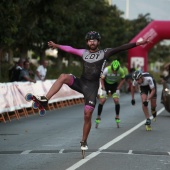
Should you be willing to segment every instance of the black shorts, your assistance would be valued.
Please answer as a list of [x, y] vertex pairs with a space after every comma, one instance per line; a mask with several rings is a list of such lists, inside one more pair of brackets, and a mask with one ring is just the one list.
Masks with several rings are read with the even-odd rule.
[[[151, 90], [149, 86], [149, 85], [145, 86], [140, 86], [140, 94], [144, 94], [149, 95], [147, 94], [151, 93]], [[155, 87], [155, 93], [152, 98], [157, 98], [157, 88], [155, 80], [153, 80]]]
[[98, 92], [99, 84], [99, 80], [97, 81], [92, 81], [82, 78], [78, 78], [74, 76], [72, 77], [74, 77], [74, 81], [72, 85], [69, 87], [72, 89], [79, 92], [80, 93], [82, 93], [84, 95], [85, 105], [89, 105], [90, 106], [95, 107], [96, 103], [96, 99]]
[[104, 84], [107, 95], [109, 94], [109, 92], [112, 94], [116, 92], [118, 85], [118, 83], [117, 82], [113, 84], [108, 84], [108, 83], [104, 81]]

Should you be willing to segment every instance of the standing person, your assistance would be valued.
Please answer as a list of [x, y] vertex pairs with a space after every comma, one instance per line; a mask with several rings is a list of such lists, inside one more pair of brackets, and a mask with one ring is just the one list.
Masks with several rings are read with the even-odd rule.
[[20, 73], [23, 68], [23, 64], [24, 60], [22, 58], [20, 59], [19, 59], [16, 65], [12, 67], [9, 71], [9, 76], [10, 82], [19, 81], [19, 77]]
[[131, 88], [131, 93], [132, 97], [131, 104], [134, 105], [135, 105], [135, 97], [134, 99], [135, 86], [139, 85], [140, 89], [141, 100], [142, 102], [142, 107], [144, 114], [146, 118], [146, 124], [145, 122], [146, 128], [146, 130], [151, 130], [151, 122], [149, 113], [148, 108], [148, 104], [150, 100], [151, 106], [151, 111], [154, 119], [152, 120], [156, 121], [157, 111], [156, 113], [156, 108], [157, 90], [156, 83], [152, 76], [148, 73], [147, 72], [135, 71], [132, 76], [133, 80], [133, 82]]
[[46, 77], [47, 69], [48, 61], [44, 60], [43, 60], [41, 65], [39, 65], [36, 71], [35, 78], [35, 80], [40, 80], [44, 81]]
[[160, 75], [162, 84], [163, 84], [163, 87], [161, 95], [161, 103], [164, 104], [163, 95], [164, 87], [168, 86], [166, 85], [170, 83], [170, 63], [169, 65], [165, 67], [162, 74]]
[[25, 82], [28, 81], [36, 83], [36, 80], [35, 80], [30, 77], [31, 76], [29, 75], [34, 73], [28, 69], [30, 69], [30, 64], [28, 60], [26, 60], [25, 62], [24, 60], [23, 68], [20, 73], [19, 77], [19, 81]]
[[84, 122], [82, 139], [80, 143], [81, 143], [81, 148], [82, 150], [86, 150], [88, 149], [87, 144], [87, 140], [91, 127], [91, 122], [92, 114], [94, 110], [96, 102], [96, 98], [98, 91], [99, 85], [99, 81], [102, 68], [104, 68], [104, 61], [111, 56], [119, 52], [133, 48], [137, 46], [149, 43], [149, 38], [143, 41], [126, 44], [116, 48], [107, 48], [103, 50], [100, 50], [99, 48], [101, 37], [99, 33], [94, 31], [91, 31], [86, 34], [85, 38], [88, 49], [77, 49], [70, 46], [56, 44], [50, 40], [47, 45], [53, 49], [57, 48], [61, 50], [78, 56], [81, 57], [83, 64], [83, 70], [82, 74], [80, 78], [78, 78], [71, 74], [61, 74], [57, 80], [54, 83], [50, 89], [46, 96], [41, 96], [36, 98], [43, 106], [47, 105], [47, 104], [51, 97], [59, 91], [63, 84], [67, 84], [70, 88], [79, 92], [83, 94], [84, 96], [85, 101], [84, 112]]
[[96, 119], [96, 127], [97, 129], [99, 122], [100, 124], [101, 119], [101, 115], [103, 108], [104, 104], [106, 101], [109, 94], [109, 92], [112, 96], [113, 100], [115, 104], [115, 111], [116, 115], [115, 120], [119, 128], [120, 119], [119, 118], [120, 107], [119, 100], [120, 94], [120, 90], [122, 86], [125, 81], [125, 76], [124, 71], [120, 66], [120, 64], [118, 60], [114, 60], [111, 64], [111, 65], [105, 68], [100, 80], [101, 80], [101, 86], [102, 92], [100, 96], [99, 97], [98, 114], [97, 118]]
[[[135, 68], [131, 68], [128, 75], [125, 76], [125, 79], [128, 85], [128, 87], [127, 91], [130, 92], [131, 90], [132, 83], [133, 81], [132, 76], [135, 71]], [[135, 92], [138, 91], [138, 87], [137, 86]]]
[[128, 67], [128, 63], [124, 63], [126, 64], [123, 64], [123, 66], [121, 65], [122, 70], [123, 69], [125, 76], [125, 83], [123, 84], [121, 89], [122, 91], [122, 92], [126, 93], [130, 92], [128, 91], [129, 85], [128, 81], [126, 81], [127, 80], [126, 77], [127, 76], [129, 75]]

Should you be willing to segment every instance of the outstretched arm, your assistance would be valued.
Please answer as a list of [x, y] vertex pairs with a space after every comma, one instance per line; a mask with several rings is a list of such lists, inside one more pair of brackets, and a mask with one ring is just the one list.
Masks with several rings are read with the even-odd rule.
[[108, 57], [112, 56], [112, 55], [117, 53], [123, 51], [133, 48], [137, 46], [143, 45], [147, 44], [151, 42], [150, 39], [150, 37], [147, 38], [141, 41], [132, 43], [125, 44], [121, 46], [114, 48], [108, 49], [107, 54], [108, 52]]
[[49, 41], [48, 44], [49, 47], [53, 49], [56, 49], [57, 48], [66, 52], [80, 56], [82, 56], [82, 55], [85, 50], [86, 49], [77, 49], [70, 46], [62, 45], [57, 44], [52, 41]]

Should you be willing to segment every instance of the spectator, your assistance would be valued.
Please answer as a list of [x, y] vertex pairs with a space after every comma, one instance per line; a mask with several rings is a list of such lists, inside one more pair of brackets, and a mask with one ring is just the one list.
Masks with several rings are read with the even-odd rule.
[[23, 64], [24, 60], [20, 58], [17, 63], [17, 64], [12, 67], [9, 71], [9, 78], [10, 82], [19, 81], [19, 77], [20, 73], [23, 68]]
[[135, 68], [131, 68], [129, 71], [129, 74], [125, 75], [125, 80], [127, 83], [127, 93], [131, 91], [132, 79], [132, 75], [135, 71]]
[[161, 76], [160, 77], [162, 78], [162, 82], [166, 81], [170, 81], [170, 63], [169, 65], [165, 67]]
[[163, 87], [161, 95], [161, 103], [163, 103], [163, 93], [164, 87], [166, 83], [170, 83], [170, 63], [169, 65], [165, 67], [161, 75], [160, 74], [161, 81], [163, 85]]
[[30, 64], [28, 60], [26, 60], [25, 62], [24, 60], [23, 68], [20, 73], [19, 77], [19, 81], [25, 82], [28, 81], [36, 83], [36, 80], [31, 79], [31, 77], [29, 76], [33, 75], [33, 72], [29, 70], [30, 68]]
[[47, 68], [48, 62], [47, 60], [43, 60], [41, 65], [39, 65], [36, 71], [35, 78], [35, 80], [40, 80], [44, 81], [46, 77], [47, 70], [46, 66]]
[[[128, 93], [129, 91], [128, 89], [129, 89], [129, 82], [128, 81], [125, 81], [125, 83], [122, 85], [122, 88], [121, 88], [122, 92]], [[123, 69], [125, 76], [126, 79], [126, 76], [128, 76], [129, 75], [129, 71], [128, 71], [128, 63], [126, 63], [122, 65], [122, 69]], [[125, 80], [127, 80], [125, 79]]]

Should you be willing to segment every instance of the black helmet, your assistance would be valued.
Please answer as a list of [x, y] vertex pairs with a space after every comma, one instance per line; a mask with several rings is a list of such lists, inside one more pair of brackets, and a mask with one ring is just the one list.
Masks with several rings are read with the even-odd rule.
[[136, 80], [142, 77], [142, 72], [138, 70], [134, 72], [132, 76], [132, 78]]
[[85, 37], [85, 39], [86, 41], [91, 40], [98, 39], [96, 40], [100, 41], [101, 37], [99, 33], [94, 31], [91, 31], [87, 33]]

